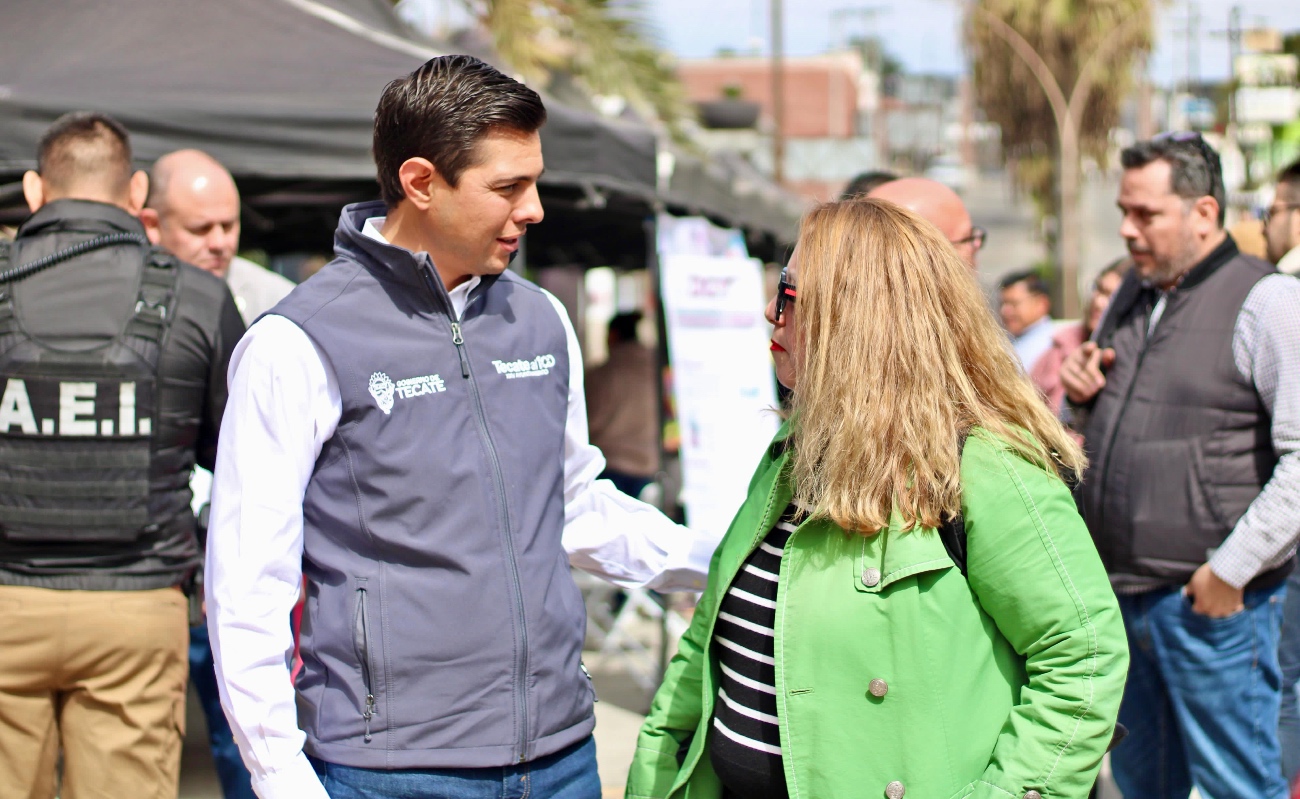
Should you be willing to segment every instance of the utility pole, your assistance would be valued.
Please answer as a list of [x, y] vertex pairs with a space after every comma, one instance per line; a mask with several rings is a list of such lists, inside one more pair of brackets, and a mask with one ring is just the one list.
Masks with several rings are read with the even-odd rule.
[[773, 124], [773, 174], [775, 182], [779, 185], [784, 185], [785, 127], [783, 45], [783, 0], [770, 0], [771, 54], [772, 104]]
[[[1230, 87], [1235, 79], [1235, 65], [1237, 57], [1241, 51], [1242, 34], [1241, 19], [1241, 9], [1240, 5], [1235, 5], [1230, 9], [1227, 30], [1212, 31], [1211, 35], [1217, 38], [1226, 38], [1228, 45], [1228, 73]], [[1227, 105], [1228, 117], [1228, 131], [1234, 131], [1237, 120], [1236, 107], [1236, 94], [1235, 89], [1229, 92]]]
[[[830, 27], [828, 45], [829, 51], [834, 51], [849, 41], [851, 37], [846, 33], [846, 22], [850, 19], [856, 18], [864, 23], [864, 39], [868, 36], [876, 17], [889, 12], [890, 8], [886, 6], [856, 6], [836, 9], [832, 10], [829, 16], [829, 23]], [[878, 62], [884, 53], [878, 50], [876, 56]], [[879, 69], [879, 63], [868, 65], [875, 69]]]
[[1198, 6], [1194, 0], [1188, 0], [1187, 9], [1186, 26], [1181, 30], [1176, 32], [1184, 35], [1186, 65], [1185, 69], [1184, 90], [1189, 96], [1194, 94], [1196, 85], [1199, 81], [1199, 32], [1200, 14]]

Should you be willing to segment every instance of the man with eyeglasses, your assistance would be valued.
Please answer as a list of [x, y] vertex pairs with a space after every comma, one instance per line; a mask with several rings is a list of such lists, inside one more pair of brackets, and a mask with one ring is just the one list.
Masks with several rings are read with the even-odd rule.
[[1300, 159], [1283, 170], [1277, 177], [1277, 186], [1273, 202], [1262, 214], [1262, 218], [1268, 258], [1278, 266], [1279, 271], [1293, 275], [1300, 275]]
[[879, 185], [866, 195], [871, 198], [887, 200], [914, 212], [934, 224], [954, 246], [959, 254], [972, 269], [976, 268], [976, 255], [983, 246], [988, 234], [983, 228], [974, 226], [969, 212], [959, 196], [950, 188], [939, 182], [924, 178], [903, 178]]
[[1097, 333], [1062, 366], [1061, 378], [1084, 435], [1090, 463], [1079, 490], [1080, 505], [1119, 598], [1131, 644], [1132, 660], [1119, 720], [1131, 734], [1112, 754], [1112, 768], [1125, 797], [1185, 799], [1193, 786], [1214, 799], [1286, 799], [1277, 732], [1281, 679], [1277, 652], [1285, 586], [1300, 529], [1300, 284], [1263, 260], [1243, 255], [1223, 228], [1225, 195], [1218, 156], [1198, 134], [1171, 134], [1125, 149], [1118, 205], [1123, 215], [1120, 231], [1136, 264], [1117, 291]]

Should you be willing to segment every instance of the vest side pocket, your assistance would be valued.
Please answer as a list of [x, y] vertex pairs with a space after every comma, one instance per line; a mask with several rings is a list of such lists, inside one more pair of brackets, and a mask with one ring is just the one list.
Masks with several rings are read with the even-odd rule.
[[354, 619], [354, 646], [361, 672], [364, 691], [364, 704], [361, 713], [365, 725], [364, 742], [370, 743], [372, 739], [371, 723], [376, 712], [376, 702], [373, 686], [373, 672], [371, 660], [370, 623], [368, 609], [368, 578], [357, 578], [356, 599], [356, 609]]

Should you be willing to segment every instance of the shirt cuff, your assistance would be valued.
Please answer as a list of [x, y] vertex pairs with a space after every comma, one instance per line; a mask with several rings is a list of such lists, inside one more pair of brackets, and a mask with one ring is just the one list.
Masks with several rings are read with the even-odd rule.
[[1219, 548], [1209, 560], [1210, 569], [1218, 578], [1235, 588], [1242, 589], [1260, 572], [1263, 564], [1259, 559], [1246, 552], [1238, 552], [1231, 546], [1229, 541]]
[[253, 779], [252, 786], [259, 799], [329, 799], [321, 781], [312, 765], [305, 754], [299, 753], [297, 757], [285, 767], [269, 773], [260, 779]]
[[715, 550], [721, 539], [713, 535], [707, 535], [685, 527], [679, 527], [683, 534], [675, 541], [666, 559], [667, 567], [650, 588], [663, 592], [685, 591], [701, 593], [706, 588], [710, 563]]

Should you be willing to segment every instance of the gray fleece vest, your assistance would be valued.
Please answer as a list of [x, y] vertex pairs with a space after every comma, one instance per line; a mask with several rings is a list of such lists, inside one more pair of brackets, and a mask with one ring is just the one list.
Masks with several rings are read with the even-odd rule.
[[336, 239], [337, 258], [272, 310], [303, 328], [338, 377], [343, 412], [336, 433], [323, 447], [304, 498], [304, 567], [308, 594], [301, 631], [302, 671], [298, 679], [299, 717], [309, 754], [339, 765], [385, 769], [505, 766], [550, 754], [586, 737], [594, 727], [593, 692], [580, 663], [586, 614], [562, 547], [564, 452], [570, 366], [566, 335], [556, 309], [537, 287], [508, 272], [475, 288], [459, 324], [430, 259], [366, 238], [359, 232], [366, 218], [384, 214], [382, 203], [345, 207]]
[[1153, 583], [1182, 584], [1208, 559], [1207, 552], [1224, 541], [1270, 477], [1277, 460], [1271, 441], [1269, 416], [1254, 387], [1237, 369], [1232, 346], [1236, 321], [1247, 296], [1258, 281], [1276, 270], [1261, 260], [1239, 254], [1230, 238], [1169, 293], [1165, 309], [1151, 337], [1146, 334], [1155, 296], [1130, 275], [1115, 296], [1112, 312], [1099, 334], [1100, 344], [1116, 349], [1116, 359], [1084, 432], [1091, 462], [1080, 489], [1082, 511], [1109, 573], [1153, 578]]

